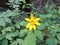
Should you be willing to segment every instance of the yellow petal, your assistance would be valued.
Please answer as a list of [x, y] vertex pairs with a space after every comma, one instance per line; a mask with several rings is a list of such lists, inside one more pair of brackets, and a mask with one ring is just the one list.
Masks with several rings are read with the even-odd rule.
[[27, 28], [29, 28], [30, 23], [28, 23], [26, 27]]
[[36, 18], [36, 21], [39, 21], [40, 19], [41, 18]]
[[41, 24], [39, 22], [35, 22], [35, 24], [39, 26]]
[[34, 24], [33, 28], [35, 32], [36, 30], [36, 26]]
[[29, 26], [29, 30], [31, 31], [33, 27], [30, 25]]
[[32, 12], [30, 15], [30, 19], [33, 19], [34, 18]]
[[30, 21], [30, 19], [29, 18], [25, 18], [26, 21]]

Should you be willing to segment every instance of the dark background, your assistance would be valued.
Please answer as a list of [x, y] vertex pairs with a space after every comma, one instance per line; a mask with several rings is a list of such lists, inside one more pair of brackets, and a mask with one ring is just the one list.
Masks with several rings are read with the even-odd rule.
[[[37, 7], [40, 7], [45, 6], [45, 5], [47, 1], [48, 0], [26, 0], [26, 3], [31, 3]], [[8, 6], [10, 5], [5, 4], [9, 1], [7, 0], [0, 0], [0, 11], [10, 9], [12, 9]], [[53, 1], [57, 7], [60, 6], [60, 0], [51, 0], [49, 1]]]

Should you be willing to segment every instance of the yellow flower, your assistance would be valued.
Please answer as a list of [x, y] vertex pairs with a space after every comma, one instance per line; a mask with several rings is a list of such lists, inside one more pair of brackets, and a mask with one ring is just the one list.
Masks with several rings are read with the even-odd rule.
[[29, 22], [26, 27], [27, 28], [29, 28], [30, 32], [33, 28], [35, 32], [36, 28], [36, 25], [38, 25], [39, 27], [40, 23], [38, 21], [41, 19], [39, 18], [35, 18], [31, 12], [30, 17], [31, 18], [25, 18], [26, 21]]

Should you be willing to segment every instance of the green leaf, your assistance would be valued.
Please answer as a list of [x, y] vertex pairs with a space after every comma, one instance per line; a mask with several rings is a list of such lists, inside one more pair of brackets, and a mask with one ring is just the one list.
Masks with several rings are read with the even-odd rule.
[[46, 17], [51, 18], [53, 16], [51, 12], [50, 14], [47, 14]]
[[8, 32], [11, 32], [13, 28], [11, 27], [6, 27], [8, 28], [4, 28], [2, 31], [2, 34], [5, 35], [7, 31]]
[[6, 26], [6, 22], [2, 19], [0, 19], [0, 26], [4, 26], [5, 27]]
[[43, 40], [43, 33], [40, 31], [35, 31], [34, 33], [38, 39]]
[[53, 27], [52, 25], [50, 30], [52, 30], [50, 32], [51, 36], [55, 37], [58, 31], [59, 33], [60, 31], [60, 29], [58, 25], [54, 25]]
[[47, 40], [46, 38], [46, 44], [51, 45], [57, 45], [57, 44], [56, 40], [52, 38], [48, 38]]
[[[56, 32], [60, 32], [60, 27], [59, 26], [55, 26], [55, 28]], [[58, 23], [58, 25], [59, 25], [59, 24]]]
[[2, 30], [7, 32], [8, 31], [12, 31], [13, 28], [12, 27], [9, 27], [5, 28]]
[[21, 37], [25, 36], [28, 32], [28, 30], [26, 29], [24, 29], [20, 31], [20, 37]]
[[60, 40], [60, 34], [59, 33], [55, 36], [57, 36], [58, 40]]
[[21, 24], [17, 23], [14, 25], [19, 29], [20, 29], [20, 25]]
[[9, 45], [17, 45], [17, 42], [15, 41], [11, 44]]
[[7, 33], [5, 37], [5, 38], [9, 40], [13, 40], [13, 38], [11, 38], [19, 35], [19, 32], [14, 32], [12, 33]]
[[22, 21], [21, 23], [20, 21], [20, 25], [25, 26], [27, 25], [27, 22], [26, 21]]
[[48, 22], [44, 22], [45, 27], [46, 26], [50, 26]]
[[10, 34], [12, 35], [10, 36], [14, 37], [19, 35], [19, 32], [17, 31]]
[[21, 4], [19, 2], [19, 0], [15, 0], [16, 5], [17, 4]]
[[16, 40], [19, 45], [22, 45], [23, 41], [22, 39], [18, 39]]
[[0, 14], [0, 18], [1, 18], [4, 17], [2, 18], [6, 17], [6, 12], [1, 12]]
[[36, 41], [35, 43], [36, 39], [35, 35], [31, 32], [29, 32], [22, 45], [36, 45]]
[[14, 8], [19, 7], [19, 5], [14, 4], [13, 7]]
[[46, 19], [46, 15], [45, 14], [41, 14], [39, 15], [41, 19]]
[[40, 26], [37, 26], [37, 30], [44, 30], [45, 28], [45, 26], [42, 22]]
[[11, 24], [11, 19], [10, 19], [6, 17], [4, 19], [6, 22]]
[[51, 28], [51, 33], [50, 31], [51, 36], [55, 37], [56, 33], [56, 30], [52, 29]]
[[9, 40], [13, 40], [12, 36], [10, 35], [12, 34], [6, 34], [5, 38]]
[[0, 40], [4, 39], [4, 37], [1, 33], [0, 36]]
[[60, 16], [60, 6], [57, 8], [59, 8], [57, 12]]
[[14, 17], [18, 15], [18, 13], [14, 11], [7, 10], [6, 15], [8, 17]]
[[13, 0], [9, 0], [9, 2], [13, 3], [15, 1]]
[[8, 39], [7, 41], [6, 39], [2, 41], [1, 45], [8, 45]]
[[25, 3], [27, 1], [23, 0], [18, 0], [24, 2]]

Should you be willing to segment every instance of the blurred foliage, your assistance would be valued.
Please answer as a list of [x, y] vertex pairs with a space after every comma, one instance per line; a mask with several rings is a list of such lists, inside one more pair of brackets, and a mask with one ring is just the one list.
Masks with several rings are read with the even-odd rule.
[[[57, 11], [55, 8], [56, 7], [55, 4], [52, 2], [50, 2], [48, 1], [46, 6], [45, 6], [41, 8], [37, 8], [35, 7], [31, 4], [26, 4], [26, 0], [25, 2], [25, 0], [9, 0], [9, 3], [6, 4], [11, 5], [9, 6], [13, 8], [13, 10], [9, 10], [9, 9], [4, 12], [0, 12], [0, 45], [60, 45], [60, 8], [59, 6]], [[40, 26], [37, 26], [37, 30], [35, 31], [30, 31], [27, 29], [25, 27], [27, 23], [24, 19], [25, 17], [29, 17], [28, 13], [29, 15], [30, 13], [29, 11], [29, 13], [24, 11], [23, 9], [23, 11], [19, 10], [20, 5], [19, 7], [20, 4], [22, 4], [19, 2], [21, 2], [25, 3], [26, 5], [23, 5], [22, 9], [28, 7], [28, 8], [31, 7], [32, 9], [32, 11], [31, 12], [35, 15], [33, 16], [38, 17], [42, 19], [39, 21], [41, 24]], [[43, 12], [44, 10], [44, 13], [41, 13]], [[40, 12], [41, 10], [42, 12]]]

